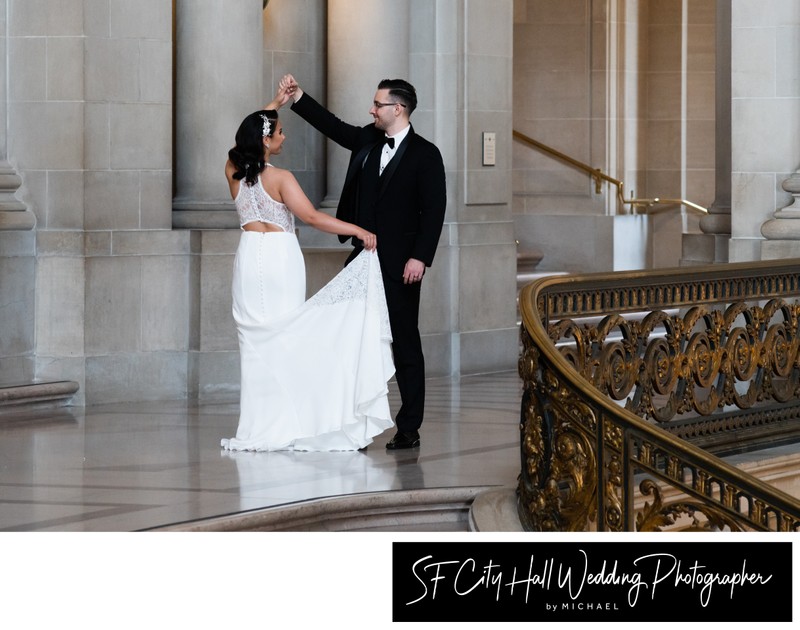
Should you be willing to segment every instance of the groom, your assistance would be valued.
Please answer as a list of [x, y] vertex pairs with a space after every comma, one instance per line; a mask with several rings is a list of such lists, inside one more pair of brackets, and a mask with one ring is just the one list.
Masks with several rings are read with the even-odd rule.
[[[413, 85], [399, 78], [380, 81], [369, 112], [374, 123], [361, 127], [343, 122], [303, 91], [290, 74], [281, 79], [281, 88], [288, 89], [294, 101], [291, 109], [330, 139], [352, 151], [336, 215], [339, 219], [355, 223], [376, 234], [392, 334], [396, 378], [401, 398], [401, 407], [396, 417], [397, 432], [385, 447], [390, 450], [412, 448], [420, 445], [419, 429], [423, 421], [425, 390], [425, 366], [418, 324], [422, 277], [433, 260], [443, 225], [446, 206], [445, 172], [441, 154], [435, 145], [416, 134], [409, 121], [418, 102]], [[354, 249], [348, 259], [348, 264], [361, 250], [361, 243], [352, 238]], [[340, 236], [340, 241], [345, 242], [348, 237]]]

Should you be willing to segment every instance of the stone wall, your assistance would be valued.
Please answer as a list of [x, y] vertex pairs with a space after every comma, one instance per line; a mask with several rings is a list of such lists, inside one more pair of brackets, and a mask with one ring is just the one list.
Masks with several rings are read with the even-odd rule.
[[[0, 101], [9, 114], [3, 142], [10, 167], [23, 181], [15, 196], [35, 219], [35, 229], [0, 231], [0, 381], [71, 380], [81, 385], [73, 404], [197, 397], [236, 397], [239, 375], [237, 339], [230, 311], [230, 279], [239, 230], [174, 227], [176, 157], [176, 116], [198, 112], [176, 112], [172, 0], [59, 0], [4, 0], [0, 15], [9, 17], [0, 30], [0, 52], [7, 55], [8, 91]], [[409, 41], [409, 77], [423, 96], [413, 124], [441, 147], [447, 167], [449, 206], [440, 251], [425, 284], [421, 323], [431, 376], [510, 369], [516, 365], [515, 260], [510, 205], [511, 1], [410, 0], [406, 6], [413, 39]], [[324, 98], [328, 90], [326, 25], [329, 3], [324, 0], [271, 0], [263, 19], [264, 45], [260, 62], [263, 99], [237, 105], [246, 112], [270, 100], [279, 76], [288, 71], [304, 75], [304, 84]], [[326, 141], [287, 111], [282, 113], [289, 138], [280, 165], [293, 169], [315, 204], [329, 193]], [[307, 258], [309, 291], [319, 288], [341, 265], [345, 249], [321, 247], [300, 231]], [[199, 157], [209, 160], [209, 196], [223, 199], [225, 146]], [[480, 163], [481, 131], [497, 132], [498, 164], [487, 168]], [[197, 126], [195, 154], [203, 153], [203, 125]], [[366, 113], [373, 92], [359, 96]], [[214, 71], [233, 73], [236, 68], [220, 67]]]
[[[623, 197], [685, 199], [708, 206], [714, 197], [714, 0], [647, 2], [640, 0], [567, 0], [556, 4], [547, 0], [515, 1], [514, 50], [514, 129], [624, 183]], [[520, 243], [543, 251], [540, 270], [578, 272], [676, 266], [681, 256], [681, 233], [698, 230], [698, 218], [676, 206], [667, 212], [644, 218], [625, 217], [633, 207], [618, 203], [616, 187], [605, 182], [599, 191], [587, 173], [517, 141], [514, 146], [514, 212]]]

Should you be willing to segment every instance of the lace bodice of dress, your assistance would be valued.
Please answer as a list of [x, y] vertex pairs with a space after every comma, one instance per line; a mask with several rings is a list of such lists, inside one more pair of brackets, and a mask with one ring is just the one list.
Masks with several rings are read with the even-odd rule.
[[239, 216], [240, 226], [256, 221], [273, 224], [279, 227], [285, 232], [295, 232], [294, 216], [285, 204], [276, 201], [269, 196], [264, 189], [259, 175], [255, 184], [250, 186], [243, 179], [240, 183], [239, 191], [235, 200], [235, 205]]

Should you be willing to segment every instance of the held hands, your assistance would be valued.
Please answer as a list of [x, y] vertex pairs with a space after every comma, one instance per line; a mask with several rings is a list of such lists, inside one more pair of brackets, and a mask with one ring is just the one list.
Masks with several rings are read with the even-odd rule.
[[374, 251], [377, 246], [377, 239], [376, 235], [372, 233], [362, 229], [361, 228], [355, 237], [362, 241], [364, 248], [369, 251]]
[[296, 80], [291, 74], [286, 74], [281, 79], [279, 83], [279, 89], [285, 90], [289, 98], [293, 98], [297, 102], [303, 94], [303, 92]]
[[287, 103], [291, 97], [289, 90], [285, 87], [279, 86], [279, 87], [273, 100], [268, 104], [264, 106], [264, 110], [277, 110]]
[[410, 258], [406, 263], [403, 275], [403, 280], [404, 284], [411, 284], [417, 282], [421, 282], [425, 272], [425, 263], [416, 259]]
[[302, 91], [292, 75], [287, 74], [280, 80], [277, 92], [273, 100], [263, 108], [267, 110], [273, 109], [278, 110], [291, 99], [298, 100], [302, 94]]

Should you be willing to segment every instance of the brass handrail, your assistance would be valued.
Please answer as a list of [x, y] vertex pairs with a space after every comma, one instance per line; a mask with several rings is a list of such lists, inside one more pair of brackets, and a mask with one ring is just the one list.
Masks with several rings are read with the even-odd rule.
[[[669, 210], [669, 206], [681, 205], [698, 214], [708, 214], [708, 209], [685, 199], [676, 199], [655, 197], [651, 199], [641, 198], [625, 199], [624, 194], [624, 182], [605, 174], [600, 170], [563, 153], [514, 129], [512, 133], [514, 137], [528, 144], [589, 174], [595, 182], [595, 194], [600, 194], [603, 181], [615, 186], [617, 191], [616, 196], [619, 202], [624, 205], [630, 205], [633, 209], [640, 208], [646, 208], [651, 215]], [[655, 205], [666, 206], [659, 209], [651, 210]]]

